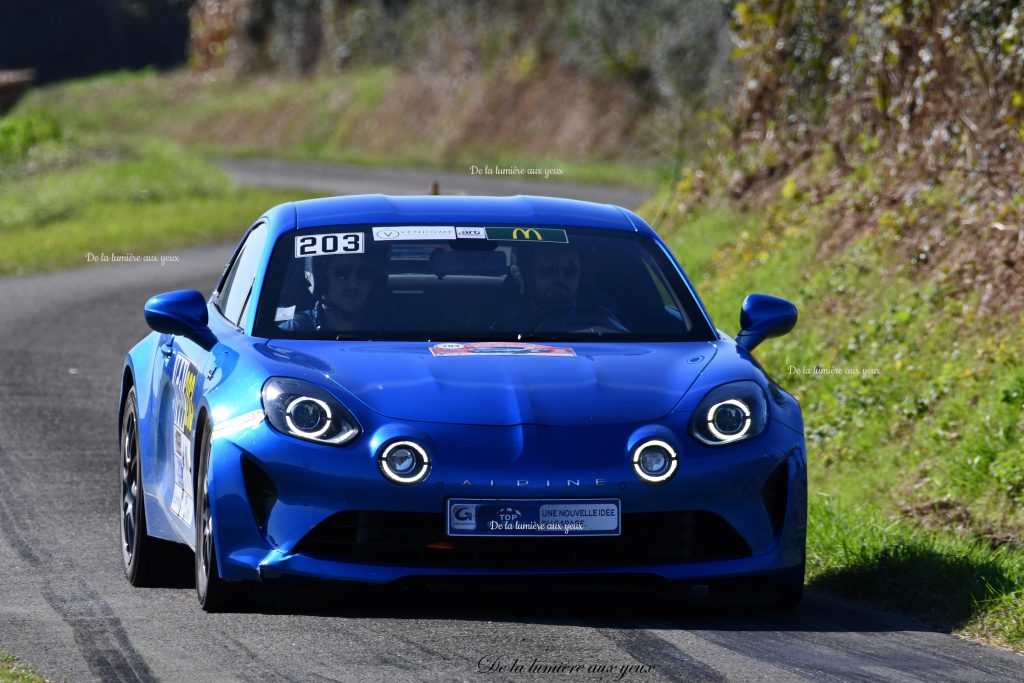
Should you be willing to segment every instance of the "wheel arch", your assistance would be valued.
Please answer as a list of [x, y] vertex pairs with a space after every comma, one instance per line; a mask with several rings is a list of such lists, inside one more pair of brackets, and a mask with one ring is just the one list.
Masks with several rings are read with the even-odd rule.
[[130, 389], [136, 386], [134, 371], [129, 359], [126, 363], [123, 369], [120, 389], [120, 393], [118, 407], [117, 426], [119, 434], [123, 422], [126, 403]]
[[212, 424], [209, 418], [210, 410], [207, 403], [204, 399], [198, 406], [191, 450], [192, 465], [191, 471], [192, 475], [193, 507], [193, 518], [198, 524], [199, 476], [200, 464], [199, 460], [203, 442], [207, 437], [207, 430], [212, 428]]

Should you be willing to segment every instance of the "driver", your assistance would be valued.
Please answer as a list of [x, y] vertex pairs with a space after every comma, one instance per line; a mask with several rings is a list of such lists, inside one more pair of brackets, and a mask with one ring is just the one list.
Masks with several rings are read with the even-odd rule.
[[321, 330], [331, 332], [341, 332], [366, 330], [373, 326], [373, 309], [371, 302], [374, 297], [374, 291], [386, 277], [381, 254], [347, 254], [313, 257], [313, 292], [315, 299], [311, 309], [296, 312], [293, 318], [278, 324], [282, 329], [292, 331]]
[[[567, 245], [553, 245], [535, 253], [525, 261], [526, 271], [524, 281], [528, 293], [538, 311], [555, 306], [573, 306], [578, 295], [581, 277], [581, 259], [577, 249]], [[525, 254], [528, 250], [522, 250], [520, 254]]]

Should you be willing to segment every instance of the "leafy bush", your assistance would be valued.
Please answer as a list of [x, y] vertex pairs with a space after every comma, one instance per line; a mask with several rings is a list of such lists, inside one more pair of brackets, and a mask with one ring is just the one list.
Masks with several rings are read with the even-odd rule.
[[778, 130], [793, 142], [825, 134], [840, 143], [852, 146], [860, 135], [865, 141], [878, 134], [900, 141], [904, 154], [926, 155], [934, 162], [952, 161], [950, 157], [971, 147], [974, 165], [983, 165], [1019, 148], [1024, 112], [1024, 9], [1017, 0], [855, 0], [840, 3], [830, 0], [750, 0], [736, 4], [733, 24], [741, 46], [735, 53], [747, 74], [739, 123], [743, 128], [755, 121]]
[[34, 112], [25, 115], [0, 118], [0, 171], [19, 163], [28, 157], [32, 150], [42, 143], [53, 141], [61, 141], [64, 137], [64, 131], [56, 120], [42, 112]]

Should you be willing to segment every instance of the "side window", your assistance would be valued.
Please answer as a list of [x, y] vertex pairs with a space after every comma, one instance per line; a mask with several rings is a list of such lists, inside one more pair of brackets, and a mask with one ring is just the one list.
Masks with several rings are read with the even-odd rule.
[[237, 324], [254, 282], [259, 261], [267, 236], [267, 227], [265, 223], [253, 229], [240, 250], [226, 278], [218, 298], [218, 306], [225, 317], [233, 323]]

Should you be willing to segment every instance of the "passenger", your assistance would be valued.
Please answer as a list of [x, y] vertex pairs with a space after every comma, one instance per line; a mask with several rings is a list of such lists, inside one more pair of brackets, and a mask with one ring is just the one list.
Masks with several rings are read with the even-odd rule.
[[516, 259], [523, 284], [523, 299], [505, 307], [502, 314], [491, 326], [491, 330], [539, 332], [578, 331], [600, 328], [617, 331], [627, 330], [611, 311], [593, 301], [581, 301], [581, 285], [583, 281], [585, 265], [579, 250], [572, 245], [521, 245], [516, 252]]

